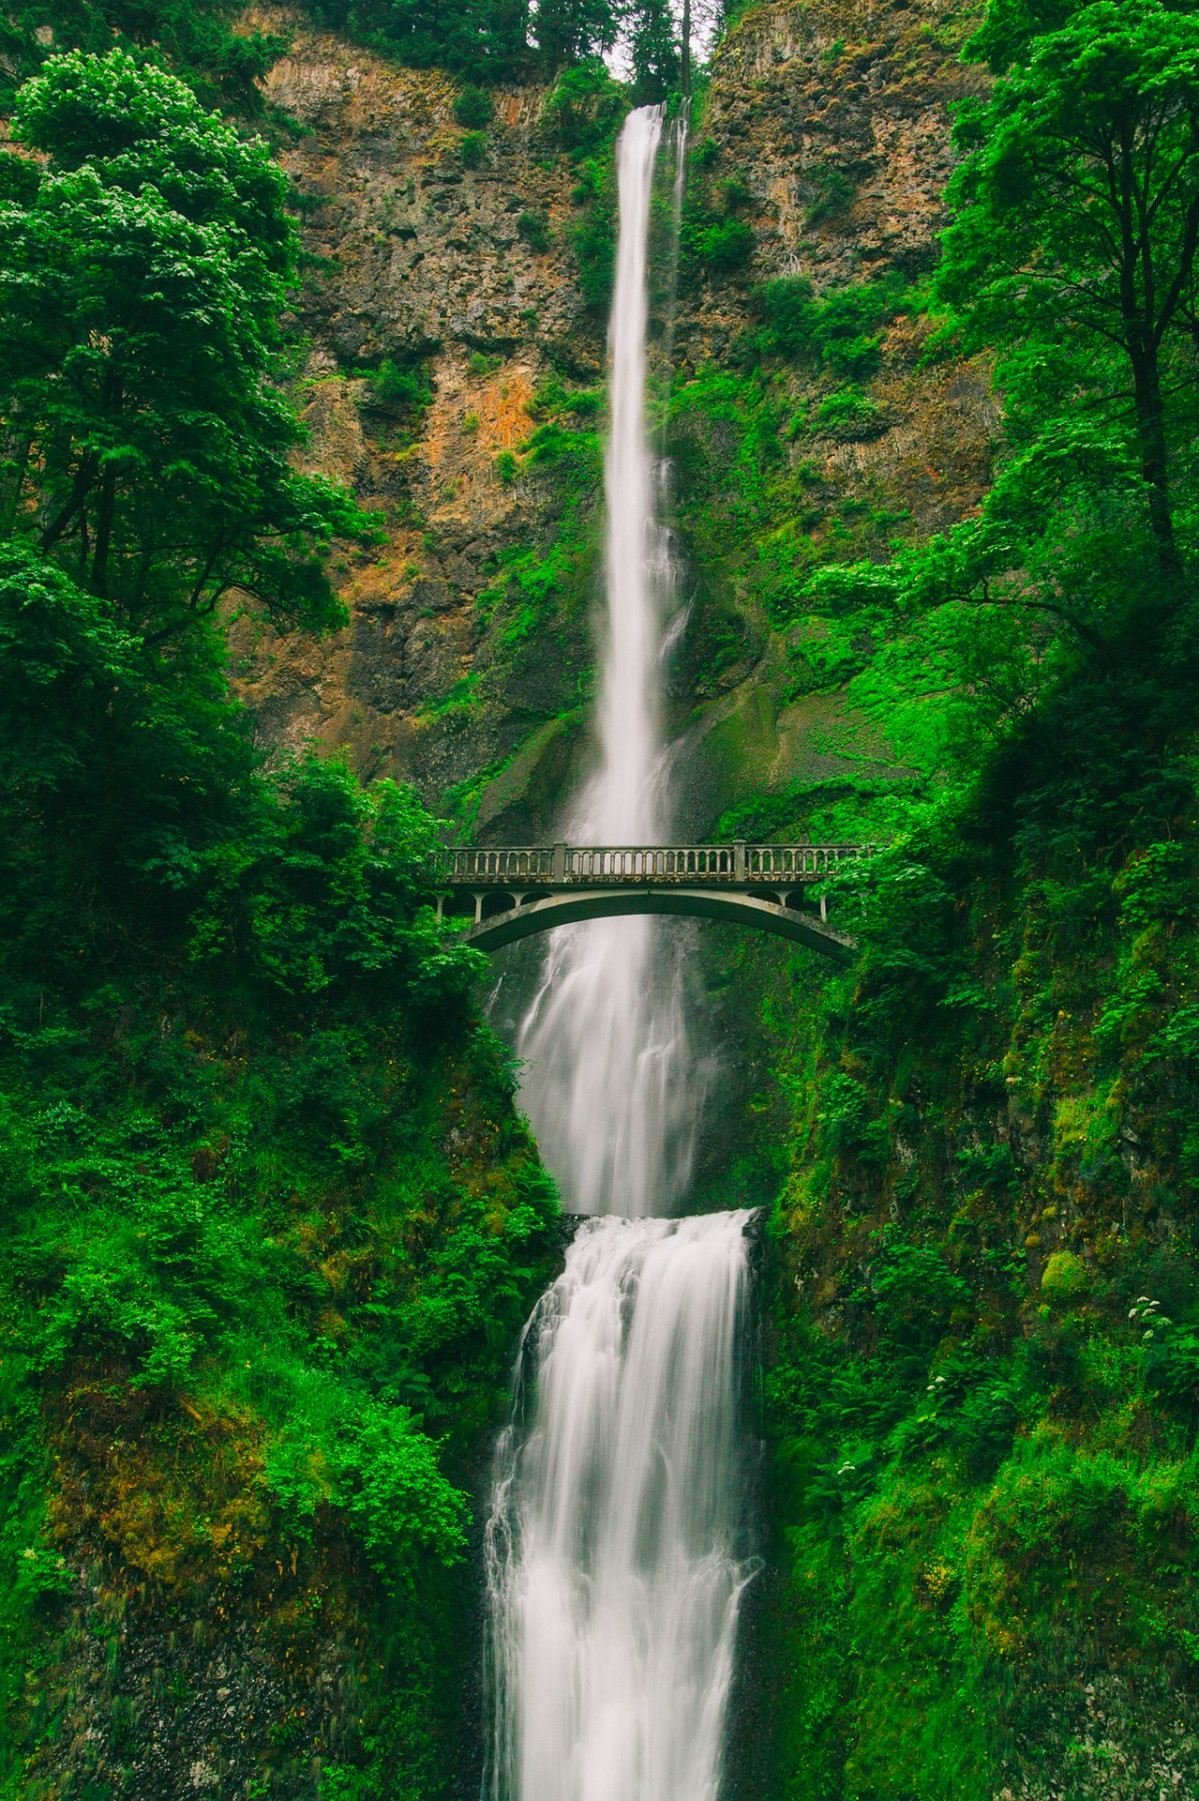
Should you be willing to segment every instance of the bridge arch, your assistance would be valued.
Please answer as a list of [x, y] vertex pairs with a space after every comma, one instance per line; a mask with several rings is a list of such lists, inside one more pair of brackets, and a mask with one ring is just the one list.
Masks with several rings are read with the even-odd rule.
[[726, 892], [677, 886], [582, 889], [543, 895], [520, 904], [520, 896], [505, 895], [519, 904], [480, 917], [465, 937], [465, 942], [489, 952], [526, 937], [583, 920], [646, 914], [719, 919], [776, 935], [804, 945], [839, 962], [847, 961], [856, 949], [855, 941], [820, 918], [756, 893]]

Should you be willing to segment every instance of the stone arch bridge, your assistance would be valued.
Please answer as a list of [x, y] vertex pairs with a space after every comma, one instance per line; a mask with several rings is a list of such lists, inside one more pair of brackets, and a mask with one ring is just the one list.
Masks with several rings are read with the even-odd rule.
[[550, 846], [453, 849], [448, 854], [438, 917], [467, 917], [473, 922], [464, 940], [487, 952], [559, 925], [588, 919], [635, 914], [666, 914], [723, 919], [788, 938], [842, 962], [854, 953], [855, 940], [828, 923], [826, 900], [822, 897], [813, 911], [805, 891], [876, 848], [864, 845], [777, 845], [573, 846], [563, 842]]

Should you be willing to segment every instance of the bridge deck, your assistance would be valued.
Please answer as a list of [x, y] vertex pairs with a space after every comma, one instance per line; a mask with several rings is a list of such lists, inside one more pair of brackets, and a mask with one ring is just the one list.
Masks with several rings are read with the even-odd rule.
[[853, 844], [809, 845], [752, 845], [741, 841], [722, 845], [646, 846], [575, 846], [564, 843], [536, 847], [457, 848], [447, 853], [446, 886], [470, 890], [520, 886], [547, 889], [618, 885], [657, 886], [668, 884], [696, 887], [739, 888], [765, 886], [797, 887], [825, 880], [835, 869], [868, 853], [876, 847]]
[[473, 903], [473, 924], [465, 940], [487, 951], [560, 925], [589, 919], [636, 914], [666, 914], [723, 919], [780, 935], [842, 961], [856, 949], [854, 939], [827, 924], [826, 900], [821, 897], [819, 916], [791, 903], [805, 886], [817, 883], [876, 848], [862, 845], [781, 845], [573, 846], [563, 843], [550, 846], [453, 849], [447, 855], [443, 889]]

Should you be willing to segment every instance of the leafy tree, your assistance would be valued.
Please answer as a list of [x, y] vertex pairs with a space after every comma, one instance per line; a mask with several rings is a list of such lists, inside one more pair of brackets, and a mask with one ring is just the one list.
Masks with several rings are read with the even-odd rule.
[[632, 8], [629, 29], [629, 56], [633, 71], [633, 92], [635, 103], [639, 105], [661, 102], [680, 82], [682, 60], [671, 7], [668, 0], [641, 0]]
[[[309, 0], [309, 9], [321, 24], [356, 38], [415, 67], [442, 66], [476, 83], [545, 78], [575, 67], [609, 50], [616, 42], [626, 11], [613, 0], [547, 0], [533, 8], [526, 0], [471, 0], [469, 5], [448, 11], [427, 0]], [[458, 112], [459, 123], [473, 127], [473, 120]], [[644, 6], [631, 15], [639, 20]], [[644, 5], [656, 5], [659, 0], [644, 0]]]
[[622, 10], [611, 0], [553, 0], [552, 4], [539, 8], [533, 26], [541, 62], [547, 72], [567, 69], [599, 56], [615, 44]]
[[138, 640], [113, 621], [108, 605], [23, 545], [0, 545], [0, 978], [76, 988], [133, 943], [144, 959], [186, 942], [189, 963], [200, 977], [273, 1017], [313, 1021], [334, 1005], [384, 1013], [398, 1006], [456, 1021], [484, 962], [466, 946], [440, 943], [428, 901], [438, 844], [436, 825], [409, 790], [379, 782], [367, 793], [337, 764], [307, 759], [265, 781], [237, 711], [224, 698], [214, 644], [154, 667]]
[[392, 55], [412, 67], [442, 66], [477, 82], [520, 80], [531, 71], [528, 0], [472, 0], [469, 5], [449, 10], [426, 0], [311, 0], [310, 10], [320, 24], [360, 40], [384, 55]]
[[1062, 29], [1087, 0], [991, 0], [979, 29], [966, 45], [965, 54], [971, 58], [985, 61], [996, 75], [1004, 73], [1015, 63], [1026, 63], [1031, 47], [1039, 36]]
[[349, 498], [325, 480], [299, 474], [290, 460], [304, 433], [276, 382], [283, 369], [278, 319], [296, 263], [296, 232], [287, 210], [287, 183], [262, 141], [243, 142], [172, 76], [119, 50], [100, 58], [78, 53], [54, 59], [21, 92], [14, 125], [19, 141], [49, 157], [36, 183], [11, 179], [0, 215], [0, 303], [6, 322], [0, 342], [0, 410], [7, 453], [0, 471], [4, 528], [53, 555], [151, 643], [174, 639], [236, 587], [256, 596], [281, 619], [328, 627], [342, 617], [320, 561], [331, 534], [362, 535], [368, 522]]
[[[46, 37], [57, 52], [80, 49], [102, 54], [118, 46], [147, 48], [171, 62], [209, 104], [220, 104], [246, 116], [257, 116], [264, 107], [258, 83], [286, 47], [288, 39], [280, 34], [232, 29], [244, 11], [243, 0], [129, 0], [10, 0], [0, 11], [0, 41], [9, 80], [15, 75], [17, 82], [36, 71], [47, 58]], [[3, 98], [11, 103], [12, 87]]]
[[1132, 405], [1141, 473], [1160, 571], [1173, 582], [1181, 572], [1171, 489], [1172, 454], [1165, 392], [1170, 363], [1199, 330], [1194, 272], [1199, 233], [1199, 17], [1144, 0], [1106, 0], [1073, 13], [1065, 26], [1035, 39], [1027, 62], [1000, 81], [991, 99], [964, 105], [957, 126], [958, 142], [968, 153], [950, 192], [958, 214], [946, 237], [939, 292], [963, 311], [977, 340], [1066, 343], [1086, 357], [1099, 403], [1112, 414]]

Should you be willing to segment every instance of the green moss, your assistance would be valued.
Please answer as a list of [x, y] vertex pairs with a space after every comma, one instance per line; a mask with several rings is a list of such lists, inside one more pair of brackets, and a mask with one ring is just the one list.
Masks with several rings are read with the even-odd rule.
[[1040, 1285], [1042, 1293], [1051, 1301], [1067, 1302], [1086, 1294], [1092, 1285], [1092, 1276], [1083, 1260], [1071, 1252], [1057, 1251], [1049, 1257], [1042, 1275]]

